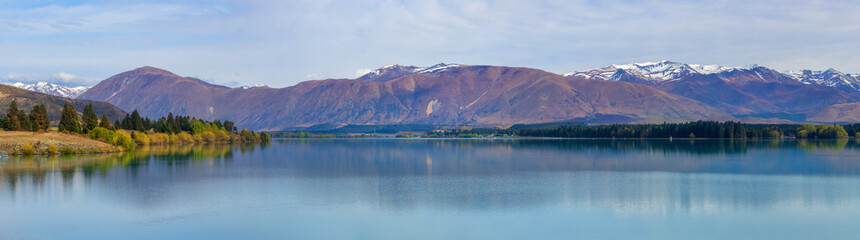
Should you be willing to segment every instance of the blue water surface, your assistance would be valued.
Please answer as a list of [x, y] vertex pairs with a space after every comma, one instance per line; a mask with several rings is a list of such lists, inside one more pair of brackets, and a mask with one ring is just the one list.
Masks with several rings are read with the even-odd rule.
[[13, 157], [0, 161], [0, 239], [856, 239], [860, 234], [860, 145], [853, 140], [829, 141], [736, 141], [469, 139], [276, 139], [265, 145], [210, 145], [151, 147], [125, 154], [48, 157]]

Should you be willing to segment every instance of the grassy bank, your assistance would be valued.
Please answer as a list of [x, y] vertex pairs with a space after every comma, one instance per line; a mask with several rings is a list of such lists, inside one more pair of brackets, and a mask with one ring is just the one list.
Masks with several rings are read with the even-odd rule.
[[50, 131], [44, 132], [0, 131], [0, 150], [10, 155], [31, 155], [54, 154], [73, 154], [96, 153], [121, 152], [121, 148], [102, 142], [93, 140], [87, 137]]

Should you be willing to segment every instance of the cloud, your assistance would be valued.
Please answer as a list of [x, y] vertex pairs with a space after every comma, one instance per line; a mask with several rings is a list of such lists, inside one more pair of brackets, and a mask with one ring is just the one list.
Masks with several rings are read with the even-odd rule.
[[357, 69], [353, 77], [356, 78], [360, 77], [374, 70], [371, 69], [361, 68], [362, 69]]
[[736, 66], [758, 64], [784, 70], [803, 68], [834, 68], [846, 72], [860, 72], [860, 54], [860, 47], [854, 39], [860, 38], [860, 5], [853, 1], [832, 0], [812, 1], [793, 0], [771, 1], [720, 0], [714, 1], [650, 0], [563, 1], [557, 0], [518, 1], [494, 0], [456, 1], [452, 0], [378, 1], [289, 0], [279, 1], [264, 0], [230, 1], [208, 1], [134, 2], [120, 1], [56, 4], [28, 7], [0, 5], [0, 52], [9, 57], [0, 58], [0, 72], [51, 74], [60, 70], [103, 79], [120, 72], [147, 65], [157, 66], [185, 76], [189, 75], [220, 82], [236, 82], [284, 87], [309, 79], [354, 77], [368, 68], [393, 64], [428, 66], [441, 62], [533, 67], [559, 73], [618, 64], [668, 59], [682, 62]]
[[28, 84], [40, 82], [47, 82], [70, 87], [83, 86], [90, 86], [98, 83], [98, 80], [93, 78], [83, 77], [63, 72], [61, 72], [51, 75], [29, 74], [24, 74], [10, 73], [4, 76], [0, 77], [0, 81], [6, 84], [9, 84], [18, 82]]
[[321, 78], [321, 75], [319, 74], [315, 74], [315, 73], [313, 74], [309, 74], [304, 77], [305, 80], [317, 80]]

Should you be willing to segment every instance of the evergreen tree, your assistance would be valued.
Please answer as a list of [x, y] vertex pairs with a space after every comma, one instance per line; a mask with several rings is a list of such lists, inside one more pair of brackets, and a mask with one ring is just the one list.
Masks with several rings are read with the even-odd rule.
[[34, 121], [38, 123], [41, 130], [47, 130], [50, 126], [50, 120], [47, 113], [46, 107], [43, 103], [38, 105], [34, 106], [33, 112], [31, 112], [31, 115], [34, 114], [36, 115], [36, 119]]
[[223, 124], [226, 130], [231, 132], [236, 130], [233, 122], [225, 120]]
[[91, 130], [98, 126], [98, 117], [96, 113], [95, 113], [91, 104], [88, 104], [85, 108], [83, 112], [83, 115], [81, 120], [83, 124], [82, 129], [83, 133], [87, 133]]
[[131, 118], [129, 114], [126, 114], [126, 115], [123, 119], [121, 124], [119, 128], [121, 129], [130, 130], [132, 129]]
[[105, 114], [107, 113], [103, 113], [103, 116], [102, 116], [98, 126], [104, 128], [108, 129], [112, 129], [112, 127], [107, 115]]
[[45, 130], [48, 128], [49, 122], [45, 113], [42, 109], [45, 105], [40, 104], [38, 105], [34, 105], [30, 112], [28, 117], [31, 125], [31, 131], [36, 131]]
[[10, 105], [7, 112], [6, 119], [6, 129], [12, 131], [20, 131], [22, 128], [21, 123], [19, 117], [19, 112], [17, 104], [15, 100], [13, 100], [10, 104]]
[[172, 113], [173, 112], [169, 112], [166, 121], [166, 125], [167, 131], [174, 133], [178, 132], [177, 131], [176, 125], [177, 127], [176, 121]]
[[77, 116], [77, 113], [73, 106], [67, 103], [66, 103], [63, 108], [61, 115], [61, 119], [58, 127], [60, 132], [65, 132], [80, 133], [81, 131], [80, 123]]
[[20, 130], [23, 131], [37, 131], [38, 128], [33, 126], [33, 123], [27, 115], [25, 111], [18, 111], [18, 118], [20, 121]]
[[120, 120], [115, 120], [114, 125], [113, 123], [113, 128], [121, 129], [121, 124]]
[[139, 112], [136, 110], [134, 110], [131, 116], [131, 124], [132, 130], [143, 131], [145, 131], [144, 127], [143, 120], [140, 116]]

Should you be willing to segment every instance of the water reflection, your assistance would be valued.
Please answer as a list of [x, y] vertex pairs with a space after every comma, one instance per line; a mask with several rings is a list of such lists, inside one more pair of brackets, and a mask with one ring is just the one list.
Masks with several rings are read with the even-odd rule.
[[23, 181], [31, 182], [33, 186], [38, 187], [48, 182], [46, 178], [52, 175], [59, 175], [64, 186], [70, 187], [76, 174], [80, 174], [86, 182], [97, 176], [106, 177], [110, 170], [122, 169], [133, 172], [143, 165], [150, 161], [168, 166], [181, 165], [186, 165], [194, 161], [225, 161], [230, 159], [232, 147], [228, 145], [184, 145], [180, 146], [152, 146], [140, 147], [136, 152], [126, 153], [94, 154], [78, 155], [46, 156], [13, 156], [0, 162], [0, 175], [5, 180], [4, 184], [0, 184], [0, 189], [16, 189], [16, 185]]
[[326, 205], [353, 205], [386, 210], [409, 211], [416, 209], [456, 209], [467, 211], [555, 206], [604, 209], [621, 212], [712, 212], [727, 209], [746, 209], [761, 210], [788, 206], [832, 206], [860, 201], [857, 177], [860, 173], [860, 142], [844, 140], [824, 141], [698, 141], [638, 140], [504, 140], [370, 139], [280, 139], [269, 145], [209, 145], [144, 147], [133, 153], [53, 157], [13, 157], [0, 164], [0, 199], [39, 198], [39, 191], [58, 191], [68, 195], [84, 193], [105, 195], [108, 200], [146, 209], [185, 206], [189, 201], [206, 202], [225, 202], [225, 207], [250, 201], [276, 205], [284, 201], [303, 202]]

